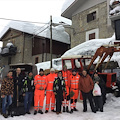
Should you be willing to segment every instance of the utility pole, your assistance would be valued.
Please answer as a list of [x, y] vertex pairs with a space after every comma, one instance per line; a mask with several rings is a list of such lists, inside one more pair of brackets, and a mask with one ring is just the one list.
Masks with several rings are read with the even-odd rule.
[[52, 16], [50, 16], [50, 68], [52, 68]]

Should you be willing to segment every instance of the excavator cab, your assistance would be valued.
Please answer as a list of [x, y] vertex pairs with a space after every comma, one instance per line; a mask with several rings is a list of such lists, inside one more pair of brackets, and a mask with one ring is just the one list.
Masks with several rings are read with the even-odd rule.
[[78, 55], [74, 55], [72, 56], [62, 57], [62, 69], [65, 64], [67, 66], [67, 70], [68, 68], [71, 72], [73, 70], [71, 69], [75, 69], [80, 73], [81, 73], [83, 69], [87, 68], [87, 64], [88, 66], [91, 60], [91, 56], [86, 56]]

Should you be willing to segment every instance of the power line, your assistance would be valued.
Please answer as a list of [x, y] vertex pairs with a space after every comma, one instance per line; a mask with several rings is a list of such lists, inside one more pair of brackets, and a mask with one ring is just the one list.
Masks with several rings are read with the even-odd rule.
[[39, 32], [40, 33], [35, 34], [36, 36], [44, 31], [48, 28], [50, 27], [48, 25], [46, 28]]
[[49, 24], [49, 23], [37, 22], [29, 21], [19, 20], [6, 18], [0, 18], [0, 19], [5, 20], [17, 21], [24, 22], [34, 23], [43, 24]]
[[[43, 26], [39, 28], [34, 31], [34, 35], [36, 32], [36, 35], [38, 31], [39, 32], [43, 27], [44, 29], [46, 25]], [[47, 26], [48, 26], [48, 25], [47, 24]]]

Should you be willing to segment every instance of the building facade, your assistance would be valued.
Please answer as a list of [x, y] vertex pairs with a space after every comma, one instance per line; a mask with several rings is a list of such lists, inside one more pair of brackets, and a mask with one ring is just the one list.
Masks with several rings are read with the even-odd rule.
[[72, 20], [71, 40], [71, 47], [73, 47], [79, 44], [92, 39], [99, 39], [111, 37], [114, 33], [114, 31], [111, 25], [111, 20], [109, 18], [109, 6], [110, 0], [78, 0], [80, 1], [76, 0], [62, 13], [62, 16], [68, 18]]
[[[0, 66], [12, 64], [23, 63], [32, 63], [34, 64], [42, 62], [49, 61], [50, 59], [50, 40], [51, 39], [40, 36], [35, 36], [31, 34], [11, 28], [7, 30], [1, 38], [1, 40], [3, 43], [3, 48], [6, 47], [7, 43], [13, 43], [13, 45], [17, 47], [17, 51], [15, 55], [2, 57], [1, 58]], [[64, 52], [68, 50], [70, 46], [70, 44], [60, 42], [60, 41], [53, 40], [52, 45], [53, 43], [53, 47], [52, 51], [53, 53], [52, 57], [55, 58], [57, 58], [61, 56]]]

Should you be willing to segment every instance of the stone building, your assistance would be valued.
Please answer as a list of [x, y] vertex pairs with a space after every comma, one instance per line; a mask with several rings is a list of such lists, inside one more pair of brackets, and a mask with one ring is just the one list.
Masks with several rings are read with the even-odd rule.
[[73, 47], [83, 42], [93, 39], [99, 39], [111, 37], [113, 35], [114, 31], [111, 25], [111, 21], [108, 16], [109, 16], [109, 11], [110, 7], [109, 6], [110, 0], [75, 0], [62, 14], [63, 17], [67, 18], [72, 20], [71, 40], [71, 47]]
[[[28, 29], [25, 25], [21, 27], [18, 27], [22, 25], [18, 23], [17, 22], [18, 26], [16, 25], [15, 24], [17, 23], [14, 23], [14, 27], [11, 27], [1, 34], [0, 35], [0, 39], [3, 43], [3, 48], [6, 47], [7, 43], [11, 42], [15, 46], [17, 47], [17, 51], [16, 55], [3, 57], [1, 59], [0, 66], [12, 64], [21, 63], [31, 63], [35, 64], [40, 62], [49, 61], [50, 59], [50, 38], [48, 37], [50, 34], [49, 28], [37, 35], [33, 34], [33, 28], [29, 23], [29, 27]], [[68, 50], [70, 46], [70, 41], [69, 36], [64, 30], [63, 26], [60, 26], [60, 28], [53, 28], [53, 39], [52, 43], [53, 49], [52, 48], [53, 58], [57, 58], [61, 56], [64, 52]], [[58, 32], [58, 34], [55, 33]]]

